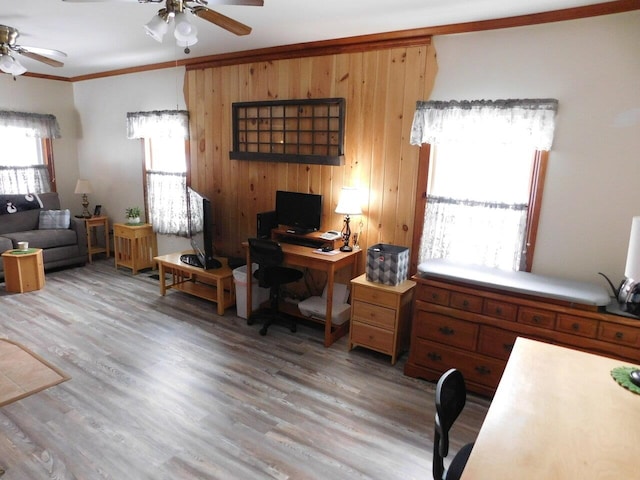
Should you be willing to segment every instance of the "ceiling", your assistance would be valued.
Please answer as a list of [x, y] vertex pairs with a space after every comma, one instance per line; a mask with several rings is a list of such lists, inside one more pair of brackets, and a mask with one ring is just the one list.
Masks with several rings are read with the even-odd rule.
[[[216, 5], [219, 0], [209, 0], [209, 7], [252, 27], [253, 31], [247, 36], [237, 36], [194, 16], [189, 17], [199, 30], [197, 44], [191, 47], [190, 58], [329, 39], [516, 16], [601, 3], [605, 0], [266, 0], [263, 7]], [[121, 69], [187, 59], [182, 47], [177, 47], [170, 32], [160, 44], [144, 33], [143, 27], [163, 5], [155, 3], [140, 4], [130, 0], [98, 0], [94, 3], [64, 2], [60, 0], [0, 0], [0, 24], [12, 26], [21, 31], [17, 43], [21, 45], [61, 50], [68, 54], [64, 67], [55, 68], [19, 55], [18, 60], [32, 73], [70, 78]]]

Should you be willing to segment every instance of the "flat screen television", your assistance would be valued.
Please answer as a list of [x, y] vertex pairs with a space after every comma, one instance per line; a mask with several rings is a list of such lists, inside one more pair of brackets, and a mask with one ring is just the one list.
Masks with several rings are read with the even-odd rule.
[[276, 209], [277, 223], [283, 225], [299, 234], [303, 234], [318, 231], [321, 225], [322, 207], [322, 195], [316, 194], [311, 194], [278, 190], [276, 193]]
[[195, 254], [186, 254], [181, 256], [181, 261], [190, 265], [206, 269], [211, 269], [220, 268], [221, 264], [218, 260], [214, 258], [214, 246], [213, 242], [214, 232], [214, 223], [212, 202], [205, 196], [199, 193], [190, 187], [187, 187], [187, 193], [188, 231], [191, 245]]

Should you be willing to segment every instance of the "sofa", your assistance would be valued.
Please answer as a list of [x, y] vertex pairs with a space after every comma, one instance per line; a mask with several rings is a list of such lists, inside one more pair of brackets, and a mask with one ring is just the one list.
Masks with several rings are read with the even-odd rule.
[[[45, 270], [49, 270], [69, 266], [83, 266], [87, 260], [87, 246], [86, 225], [84, 220], [71, 217], [68, 211], [61, 210], [58, 193], [52, 192], [35, 195], [0, 195], [0, 252], [18, 248], [18, 242], [27, 241], [30, 248], [41, 248], [43, 252], [43, 261]], [[4, 265], [0, 261], [0, 281], [4, 281]], [[53, 223], [47, 220], [50, 218], [56, 219]], [[59, 219], [64, 217], [64, 221], [60, 223]]]

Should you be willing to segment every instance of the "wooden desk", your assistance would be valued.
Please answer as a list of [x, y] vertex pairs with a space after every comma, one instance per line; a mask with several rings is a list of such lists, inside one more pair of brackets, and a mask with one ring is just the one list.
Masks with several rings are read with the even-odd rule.
[[[89, 263], [92, 264], [92, 255], [99, 253], [105, 253], [107, 258], [110, 256], [109, 237], [108, 216], [92, 216], [94, 217], [84, 219], [86, 227], [88, 254]], [[93, 228], [104, 227], [104, 238], [105, 246], [103, 247], [96, 246], [93, 241]], [[97, 232], [96, 234], [96, 244], [97, 242]]]
[[640, 451], [640, 396], [622, 387], [611, 377], [610, 372], [615, 367], [632, 365], [626, 362], [518, 337], [462, 477], [466, 480], [488, 479], [497, 480], [516, 478], [520, 480], [613, 479], [638, 478]]
[[[327, 280], [326, 317], [324, 322], [325, 328], [325, 335], [324, 346], [328, 347], [348, 332], [350, 322], [345, 322], [341, 325], [334, 327], [332, 323], [332, 312], [334, 281], [335, 273], [342, 268], [351, 266], [351, 279], [358, 275], [358, 260], [361, 250], [355, 250], [351, 252], [340, 252], [334, 255], [328, 255], [315, 252], [313, 248], [297, 245], [281, 243], [284, 256], [284, 263], [291, 266], [297, 266], [327, 272]], [[247, 288], [247, 314], [249, 318], [252, 311], [252, 298], [251, 288]], [[287, 305], [283, 302], [284, 312], [293, 315], [299, 316], [308, 320], [313, 320], [302, 315], [297, 308], [293, 309], [286, 309]], [[242, 242], [246, 252], [248, 266], [252, 265], [248, 242]]]
[[[226, 308], [235, 305], [235, 291], [232, 270], [228, 267], [227, 258], [216, 257], [222, 264], [222, 268], [206, 270], [188, 265], [180, 261], [180, 256], [184, 253], [194, 253], [190, 251], [167, 254], [169, 255], [158, 256], [153, 259], [158, 264], [160, 285], [160, 293], [163, 297], [168, 289], [176, 289], [217, 303], [217, 315], [223, 315]], [[167, 273], [171, 275], [171, 280], [167, 284], [165, 277]]]

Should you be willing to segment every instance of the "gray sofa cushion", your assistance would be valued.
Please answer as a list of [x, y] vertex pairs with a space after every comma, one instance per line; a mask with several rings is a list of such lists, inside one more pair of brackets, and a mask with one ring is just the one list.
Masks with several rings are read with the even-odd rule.
[[13, 243], [11, 239], [4, 237], [0, 236], [0, 253], [13, 249]]
[[38, 248], [45, 249], [78, 244], [79, 240], [75, 231], [71, 229], [46, 229], [44, 230], [34, 230], [4, 234], [3, 236], [12, 240], [13, 244], [13, 248], [17, 248], [17, 243], [21, 241], [25, 241], [29, 243], [29, 248]]
[[[3, 215], [0, 224], [0, 235], [15, 232], [20, 232], [38, 229], [40, 210], [37, 209], [33, 210], [24, 211], [9, 215]], [[43, 205], [43, 209], [48, 210], [60, 210], [60, 204], [59, 197], [57, 193], [50, 192], [39, 194], [39, 197]]]

